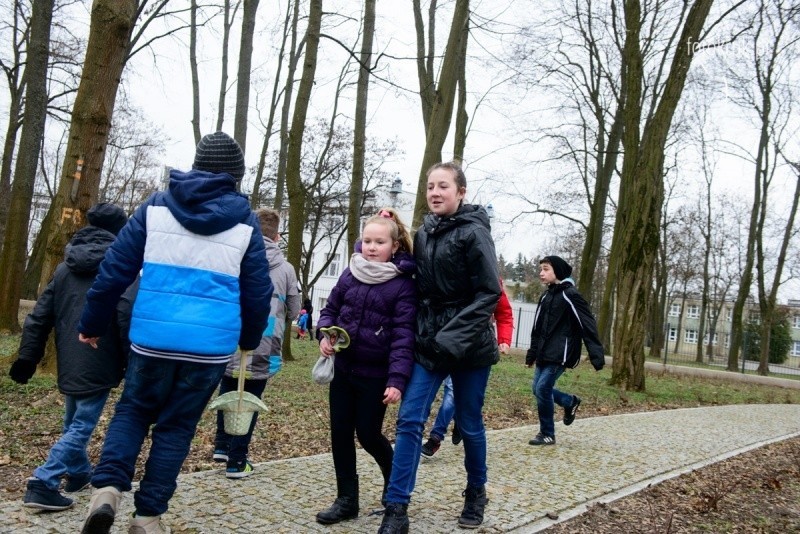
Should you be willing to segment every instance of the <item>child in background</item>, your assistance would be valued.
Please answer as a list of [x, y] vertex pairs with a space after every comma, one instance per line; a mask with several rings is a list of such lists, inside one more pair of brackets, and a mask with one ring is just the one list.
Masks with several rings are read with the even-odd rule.
[[[363, 229], [361, 252], [352, 254], [349, 266], [337, 281], [318, 320], [318, 328], [339, 326], [349, 333], [350, 345], [336, 354], [334, 375], [329, 392], [332, 452], [337, 481], [337, 497], [331, 507], [318, 513], [315, 519], [322, 524], [332, 524], [357, 517], [359, 509], [359, 492], [354, 434], [362, 446], [378, 463], [384, 478], [384, 492], [391, 472], [393, 452], [390, 442], [381, 432], [387, 405], [400, 401], [413, 366], [414, 326], [417, 299], [414, 281], [415, 263], [410, 253], [410, 240], [400, 240], [399, 224], [393, 219], [375, 216], [367, 221]], [[329, 358], [335, 350], [323, 335], [320, 340], [320, 352]]]
[[537, 402], [540, 431], [528, 444], [533, 445], [555, 445], [554, 403], [564, 408], [564, 424], [569, 425], [574, 421], [581, 399], [575, 395], [570, 395], [556, 389], [555, 384], [566, 368], [575, 368], [580, 362], [582, 340], [585, 344], [593, 367], [598, 371], [604, 367], [604, 350], [597, 331], [596, 323], [588, 304], [574, 286], [574, 282], [570, 277], [573, 268], [559, 256], [546, 256], [540, 262], [540, 281], [548, 288], [539, 299], [531, 335], [531, 344], [526, 356], [526, 366], [536, 365], [532, 386]]
[[305, 309], [301, 309], [297, 321], [297, 327], [298, 331], [297, 335], [297, 339], [304, 339], [306, 338], [308, 318], [308, 314]]
[[[277, 211], [270, 209], [258, 209], [256, 215], [260, 225], [270, 269], [270, 276], [274, 289], [270, 306], [270, 315], [259, 346], [249, 355], [244, 386], [244, 390], [260, 398], [268, 382], [283, 367], [282, 346], [286, 323], [296, 316], [300, 307], [300, 299], [294, 267], [286, 259], [278, 246], [280, 217]], [[247, 435], [241, 436], [233, 436], [224, 432], [224, 413], [220, 410], [217, 414], [217, 428], [213, 461], [226, 462], [226, 477], [235, 479], [247, 477], [253, 472], [253, 467], [248, 458], [248, 449], [259, 413], [254, 412]], [[236, 391], [238, 387], [238, 373], [242, 372], [239, 358], [232, 358], [220, 383], [219, 395], [232, 391]]]

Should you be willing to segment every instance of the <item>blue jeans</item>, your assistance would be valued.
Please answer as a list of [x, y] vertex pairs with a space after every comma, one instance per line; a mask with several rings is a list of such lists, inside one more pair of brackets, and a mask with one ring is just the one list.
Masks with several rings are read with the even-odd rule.
[[555, 436], [554, 417], [554, 403], [562, 407], [568, 407], [572, 405], [574, 399], [573, 395], [562, 392], [555, 388], [556, 381], [564, 373], [564, 367], [556, 364], [542, 366], [536, 365], [532, 385], [533, 394], [536, 398], [541, 433], [546, 436]]
[[34, 470], [33, 476], [39, 479], [50, 489], [57, 490], [63, 475], [74, 476], [89, 475], [92, 469], [87, 454], [87, 445], [102, 413], [110, 390], [104, 390], [89, 396], [83, 397], [76, 397], [72, 395], [65, 395], [65, 410], [63, 426], [63, 435], [52, 447], [45, 463]]
[[[222, 450], [228, 454], [228, 466], [243, 466], [248, 457], [249, 444], [260, 412], [254, 411], [247, 434], [242, 436], [236, 436], [228, 434], [224, 431], [224, 416], [222, 410], [217, 410], [217, 429], [215, 439], [215, 450]], [[257, 380], [246, 380], [244, 384], [244, 391], [261, 398], [269, 379]], [[238, 378], [223, 376], [220, 384], [219, 395], [238, 390]]]
[[435, 438], [442, 442], [448, 427], [454, 416], [455, 408], [452, 379], [449, 375], [443, 382], [444, 386], [442, 401], [433, 426], [430, 432], [430, 437]]
[[[411, 378], [406, 388], [398, 414], [396, 441], [391, 475], [386, 498], [387, 502], [408, 503], [415, 485], [421, 450], [424, 425], [429, 416], [432, 403], [440, 386], [447, 376], [447, 372], [432, 372], [415, 363]], [[453, 388], [456, 422], [462, 434], [465, 453], [464, 463], [467, 474], [467, 485], [482, 486], [487, 482], [486, 451], [486, 436], [482, 415], [485, 392], [491, 367], [451, 372]]]
[[177, 487], [176, 479], [187, 455], [201, 415], [225, 371], [226, 363], [205, 364], [144, 356], [131, 351], [122, 396], [117, 404], [104, 441], [100, 462], [95, 468], [91, 483], [96, 488], [112, 486], [122, 491], [130, 491], [136, 462], [143, 442], [152, 426], [151, 447], [145, 466], [145, 471], [138, 490], [133, 497], [137, 515], [157, 516], [167, 511], [169, 501]]

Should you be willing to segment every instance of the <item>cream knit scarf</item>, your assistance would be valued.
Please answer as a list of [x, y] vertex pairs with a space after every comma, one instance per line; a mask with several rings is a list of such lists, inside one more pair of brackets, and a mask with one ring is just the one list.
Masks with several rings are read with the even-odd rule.
[[363, 283], [372, 285], [382, 283], [392, 279], [399, 275], [401, 272], [395, 264], [391, 262], [372, 262], [367, 260], [359, 253], [355, 253], [351, 256], [349, 266], [351, 272], [355, 278]]

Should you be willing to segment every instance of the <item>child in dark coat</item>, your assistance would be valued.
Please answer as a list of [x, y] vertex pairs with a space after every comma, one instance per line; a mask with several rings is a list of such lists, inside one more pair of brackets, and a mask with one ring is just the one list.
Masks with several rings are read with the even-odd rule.
[[22, 506], [52, 511], [70, 508], [75, 502], [59, 492], [61, 477], [67, 477], [65, 491], [70, 494], [89, 486], [92, 468], [87, 453], [87, 446], [103, 410], [111, 388], [118, 386], [124, 373], [128, 348], [127, 335], [130, 313], [130, 293], [121, 300], [112, 328], [97, 342], [97, 350], [79, 342], [75, 334], [87, 291], [91, 287], [105, 253], [127, 221], [127, 215], [119, 206], [100, 202], [87, 211], [88, 225], [75, 233], [65, 250], [65, 261], [57, 266], [53, 277], [38, 299], [33, 310], [25, 319], [18, 357], [8, 372], [14, 381], [24, 385], [31, 378], [44, 355], [49, 333], [55, 328], [58, 388], [65, 398], [64, 433], [52, 447], [45, 463], [36, 468], [28, 482]]
[[540, 262], [540, 281], [547, 286], [538, 303], [531, 335], [531, 344], [526, 356], [526, 366], [536, 365], [532, 387], [537, 403], [540, 431], [528, 444], [535, 445], [555, 445], [554, 403], [564, 408], [564, 424], [569, 425], [574, 421], [581, 399], [575, 395], [567, 394], [555, 388], [555, 384], [566, 368], [572, 368], [580, 364], [581, 342], [585, 343], [593, 367], [598, 371], [604, 367], [604, 352], [597, 330], [596, 323], [588, 304], [575, 287], [571, 277], [572, 267], [559, 256], [546, 256]]
[[[375, 215], [366, 222], [362, 234], [362, 252], [352, 254], [349, 268], [345, 270], [332, 290], [318, 321], [318, 328], [337, 326], [347, 331], [351, 344], [336, 355], [334, 376], [329, 392], [332, 451], [337, 483], [337, 498], [331, 507], [317, 514], [316, 519], [321, 524], [331, 524], [357, 517], [359, 508], [359, 495], [354, 432], [362, 446], [378, 463], [384, 478], [384, 489], [391, 472], [393, 452], [390, 442], [381, 432], [387, 405], [400, 400], [413, 369], [414, 327], [417, 300], [414, 279], [415, 265], [408, 238], [401, 242], [398, 221]], [[327, 338], [320, 337], [321, 354], [330, 357], [335, 352]]]

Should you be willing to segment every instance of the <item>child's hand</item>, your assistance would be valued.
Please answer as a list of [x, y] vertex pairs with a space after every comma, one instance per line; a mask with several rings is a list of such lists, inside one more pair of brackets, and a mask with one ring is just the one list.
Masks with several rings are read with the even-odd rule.
[[320, 341], [320, 351], [323, 356], [328, 357], [332, 356], [335, 352], [334, 348], [326, 337], [323, 337]]
[[383, 403], [387, 405], [396, 403], [401, 400], [402, 394], [397, 388], [393, 387], [387, 387], [385, 390]]
[[498, 348], [499, 348], [499, 352], [502, 354], [507, 354], [509, 349], [509, 344], [505, 343], [501, 343]]

